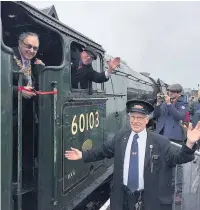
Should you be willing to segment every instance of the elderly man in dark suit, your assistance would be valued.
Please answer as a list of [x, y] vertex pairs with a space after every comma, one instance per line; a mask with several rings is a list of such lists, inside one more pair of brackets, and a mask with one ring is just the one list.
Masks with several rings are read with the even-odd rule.
[[111, 73], [116, 68], [120, 65], [120, 58], [118, 57], [114, 58], [114, 59], [109, 61], [108, 64], [108, 69], [104, 72], [99, 73], [94, 70], [93, 69], [92, 65], [92, 61], [97, 59], [97, 52], [92, 47], [88, 46], [83, 49], [83, 50], [80, 54], [80, 60], [76, 63], [72, 64], [71, 71], [71, 76], [72, 88], [79, 89], [86, 89], [90, 86], [89, 85], [90, 82], [101, 83], [108, 81]]
[[111, 210], [172, 210], [172, 191], [171, 186], [172, 172], [172, 168], [179, 164], [185, 163], [194, 160], [195, 144], [200, 136], [200, 121], [197, 125], [196, 128], [192, 130], [190, 125], [187, 136], [188, 138], [186, 142], [179, 151], [174, 151], [170, 143], [169, 139], [156, 133], [146, 130], [146, 126], [149, 120], [148, 116], [155, 108], [147, 102], [135, 100], [127, 101], [127, 111], [129, 115], [130, 123], [130, 128], [119, 131], [111, 141], [105, 143], [99, 148], [94, 149], [82, 152], [74, 148], [65, 152], [65, 157], [71, 160], [77, 160], [82, 159], [86, 162], [91, 162], [103, 159], [105, 157], [110, 158], [114, 157], [114, 166], [113, 183], [111, 191]]
[[[30, 32], [24, 32], [19, 36], [18, 43], [18, 47], [12, 49], [14, 53], [13, 60], [13, 70], [16, 72], [20, 70], [23, 72], [22, 77], [22, 85], [24, 89], [22, 91], [22, 121], [23, 131], [22, 135], [23, 149], [23, 157], [25, 157], [23, 160], [23, 169], [26, 164], [29, 168], [29, 151], [31, 155], [31, 147], [30, 147], [32, 135], [33, 127], [33, 117], [36, 115], [33, 112], [33, 105], [35, 101], [35, 93], [30, 91], [37, 87], [37, 77], [38, 73], [45, 65], [43, 62], [35, 57], [38, 51], [39, 47], [39, 38], [37, 34]], [[13, 181], [15, 182], [17, 178], [17, 144], [18, 110], [18, 86], [19, 74], [14, 73], [13, 76], [13, 150], [14, 148], [13, 155], [14, 153], [13, 160], [13, 168], [14, 174]]]

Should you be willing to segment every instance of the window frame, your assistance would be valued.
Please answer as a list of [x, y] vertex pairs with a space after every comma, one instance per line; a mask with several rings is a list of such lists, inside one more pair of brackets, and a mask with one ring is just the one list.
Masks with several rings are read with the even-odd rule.
[[[81, 47], [86, 47], [88, 44], [83, 43], [83, 42], [72, 39], [69, 44], [69, 57], [70, 73], [70, 89], [72, 93], [87, 93], [87, 95], [92, 95], [88, 93], [90, 92], [89, 86], [87, 89], [78, 89], [72, 88], [72, 71], [71, 67], [72, 63], [71, 55], [72, 57], [71, 48], [72, 44], [79, 45]], [[101, 53], [99, 53], [99, 51], [95, 49], [97, 52], [98, 56], [100, 59], [100, 72], [93, 68], [93, 69], [99, 73], [104, 72], [104, 68], [103, 57]], [[101, 86], [101, 90], [99, 89], [93, 89], [93, 83], [95, 82], [91, 82], [92, 86], [92, 90], [90, 90], [94, 93], [105, 93], [104, 84], [105, 83], [97, 83], [95, 84], [100, 84]]]

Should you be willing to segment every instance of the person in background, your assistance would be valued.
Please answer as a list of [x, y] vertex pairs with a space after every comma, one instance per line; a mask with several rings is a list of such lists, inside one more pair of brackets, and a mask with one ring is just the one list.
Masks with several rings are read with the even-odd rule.
[[[189, 109], [191, 116], [191, 121], [196, 112], [200, 110], [200, 95], [197, 100], [198, 101], [193, 101], [190, 106], [190, 111]], [[194, 117], [193, 122], [194, 120], [194, 119], [197, 117]], [[199, 114], [195, 115], [198, 116], [198, 115]]]
[[[167, 137], [172, 141], [175, 143], [181, 144], [182, 146], [184, 139], [185, 141], [185, 134], [183, 126], [183, 122], [185, 122], [188, 111], [188, 104], [184, 99], [184, 98], [181, 93], [182, 93], [183, 89], [181, 85], [179, 84], [174, 84], [168, 87], [168, 95], [164, 96], [159, 95], [158, 93], [157, 99], [157, 103], [155, 107], [154, 113], [154, 117], [157, 119], [156, 128], [156, 132], [162, 135]], [[175, 194], [175, 203], [180, 204], [182, 200], [182, 187], [183, 169], [181, 165], [177, 165], [177, 172], [176, 193], [175, 190], [175, 169], [174, 172], [174, 177], [172, 182], [173, 190]]]

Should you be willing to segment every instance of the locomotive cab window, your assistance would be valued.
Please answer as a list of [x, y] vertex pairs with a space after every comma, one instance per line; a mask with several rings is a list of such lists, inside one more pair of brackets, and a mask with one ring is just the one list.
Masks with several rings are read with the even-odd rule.
[[90, 63], [86, 65], [82, 62], [82, 58], [81, 58], [83, 50], [86, 47], [76, 42], [72, 42], [70, 47], [71, 59], [71, 87], [73, 90], [74, 91], [78, 90], [79, 91], [88, 92], [88, 90], [92, 90], [95, 91], [99, 90], [102, 91], [103, 89], [103, 84], [92, 82], [90, 77], [92, 73], [91, 70], [92, 69], [97, 72], [102, 72], [103, 65], [102, 62], [102, 57], [98, 54], [97, 53], [97, 58], [96, 60], [92, 60], [91, 63]]
[[32, 32], [37, 34], [39, 38], [39, 48], [36, 55], [32, 60], [33, 61], [37, 58], [41, 60], [47, 66], [60, 66], [63, 62], [63, 41], [59, 34], [46, 27], [42, 25], [35, 19], [24, 11], [24, 9], [18, 5], [12, 2], [1, 2], [1, 14], [3, 33], [3, 41], [5, 45], [13, 49], [18, 47], [18, 39], [20, 35], [25, 32]]
[[[103, 61], [102, 56], [98, 54], [97, 59], [92, 62], [93, 69], [98, 72], [101, 73], [99, 72], [103, 72], [103, 63], [102, 63]], [[98, 83], [92, 82], [92, 86], [93, 90], [99, 91], [103, 91], [104, 87], [104, 84], [102, 83]]]
[[72, 42], [70, 47], [71, 69], [71, 87], [74, 91], [78, 89], [84, 91], [84, 89], [88, 89], [88, 87], [86, 88], [82, 88], [80, 83], [77, 79], [77, 74], [78, 76], [80, 72], [81, 73], [80, 67], [81, 69], [81, 57], [80, 55], [83, 50], [84, 47], [85, 46], [75, 42]]

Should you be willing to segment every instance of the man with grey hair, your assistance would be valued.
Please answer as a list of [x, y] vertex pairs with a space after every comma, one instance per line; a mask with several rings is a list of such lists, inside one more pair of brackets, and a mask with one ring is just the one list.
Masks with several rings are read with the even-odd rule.
[[[44, 65], [41, 60], [40, 60], [36, 58], [33, 62], [33, 59], [36, 55], [38, 51], [39, 47], [39, 38], [37, 34], [35, 33], [29, 32], [25, 32], [20, 35], [18, 41], [18, 48], [13, 48], [14, 54], [14, 62], [17, 66], [17, 68], [23, 71], [23, 85], [25, 89], [29, 90], [33, 88], [34, 84], [34, 74], [36, 74], [38, 66], [39, 68], [43, 67]], [[18, 75], [14, 75], [13, 77], [14, 93], [16, 96], [17, 91]], [[30, 98], [34, 96], [36, 94], [27, 91], [23, 89], [22, 94], [24, 98]]]
[[[20, 35], [18, 41], [18, 47], [12, 49], [14, 53], [13, 60], [13, 67], [16, 72], [20, 70], [23, 72], [22, 79], [22, 84], [23, 88], [22, 93], [22, 118], [23, 134], [22, 132], [23, 146], [25, 141], [26, 142], [30, 144], [33, 124], [33, 116], [36, 116], [33, 112], [33, 106], [35, 93], [30, 91], [35, 87], [37, 83], [36, 80], [38, 72], [45, 66], [40, 59], [35, 58], [39, 48], [39, 36], [35, 33], [29, 32], [25, 32]], [[17, 162], [17, 138], [18, 106], [18, 86], [19, 74], [14, 73], [13, 76], [13, 147], [14, 151], [13, 152], [14, 156], [13, 158], [14, 174], [17, 175], [16, 171], [17, 165], [16, 160]], [[24, 146], [27, 148], [24, 150], [28, 154], [30, 146]], [[28, 166], [28, 161], [26, 164], [27, 157], [23, 163]], [[16, 175], [13, 180], [16, 181]]]
[[187, 143], [183, 145], [180, 150], [176, 151], [171, 147], [169, 139], [156, 133], [147, 130], [146, 126], [149, 120], [148, 115], [153, 112], [154, 108], [150, 103], [144, 101], [134, 100], [127, 101], [127, 111], [129, 118], [130, 128], [119, 131], [111, 141], [105, 141], [100, 148], [92, 148], [91, 150], [81, 151], [75, 148], [67, 149], [65, 152], [65, 157], [70, 160], [78, 160], [82, 159], [86, 162], [92, 162], [101, 160], [105, 158], [114, 158], [113, 184], [111, 188], [111, 203], [110, 210], [117, 210], [172, 210], [172, 201], [171, 188], [170, 184], [172, 175], [172, 168], [179, 164], [185, 163], [194, 160], [195, 144], [200, 136], [200, 121], [193, 130], [189, 127], [187, 135]]
[[[37, 53], [39, 48], [39, 38], [37, 34], [35, 33], [29, 32], [25, 32], [20, 35], [18, 41], [18, 47], [14, 48], [13, 49], [14, 53], [13, 60], [14, 71], [19, 71], [20, 69], [23, 73], [22, 78], [22, 85], [24, 88], [24, 90], [22, 90], [23, 102], [24, 105], [28, 103], [30, 103], [26, 100], [31, 98], [36, 95], [35, 94], [34, 92], [30, 92], [34, 87], [36, 83], [35, 79], [36, 79], [38, 71], [42, 69], [44, 65], [41, 60], [37, 59], [37, 58], [33, 60]], [[18, 91], [18, 83], [19, 75], [17, 74], [13, 74], [13, 106], [14, 116], [17, 115]]]

